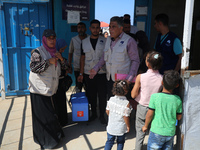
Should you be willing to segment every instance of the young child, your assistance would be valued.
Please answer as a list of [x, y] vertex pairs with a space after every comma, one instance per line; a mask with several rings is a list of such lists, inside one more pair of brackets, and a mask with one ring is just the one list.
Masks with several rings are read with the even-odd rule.
[[164, 73], [162, 84], [163, 84], [163, 89], [161, 93], [156, 93], [152, 95], [150, 100], [149, 107], [146, 117], [145, 125], [142, 127], [142, 131], [146, 133], [148, 126], [151, 121], [152, 120], [148, 142], [148, 150], [155, 149], [169, 149], [169, 150], [173, 149], [172, 144], [173, 146], [173, 139], [175, 134], [176, 126], [175, 128], [176, 120], [180, 120], [182, 116], [182, 102], [179, 96], [175, 95], [172, 94], [174, 89], [179, 86], [179, 81], [180, 79], [178, 71], [171, 70]]
[[151, 51], [147, 53], [147, 54], [145, 62], [148, 69], [146, 73], [140, 74], [138, 75], [136, 79], [135, 84], [131, 92], [131, 96], [139, 103], [137, 106], [136, 116], [135, 123], [136, 133], [136, 137], [135, 150], [142, 150], [143, 143], [145, 135], [144, 131], [143, 133], [142, 130], [143, 125], [144, 127], [145, 122], [146, 114], [148, 110], [148, 107], [150, 99], [151, 94], [161, 91], [162, 86], [161, 81], [162, 83], [162, 75], [158, 73], [160, 72], [157, 70], [159, 70], [162, 64], [162, 57], [160, 53], [153, 51]]
[[117, 148], [118, 150], [122, 150], [124, 146], [125, 140], [125, 133], [129, 132], [130, 129], [129, 116], [132, 110], [128, 100], [126, 99], [125, 95], [127, 94], [128, 90], [129, 87], [127, 82], [124, 80], [116, 80], [113, 86], [112, 93], [116, 96], [111, 97], [109, 101], [107, 103], [106, 112], [109, 118], [108, 120], [107, 131], [107, 141], [105, 146], [105, 150], [111, 150], [112, 147], [114, 143], [114, 141], [117, 137]]

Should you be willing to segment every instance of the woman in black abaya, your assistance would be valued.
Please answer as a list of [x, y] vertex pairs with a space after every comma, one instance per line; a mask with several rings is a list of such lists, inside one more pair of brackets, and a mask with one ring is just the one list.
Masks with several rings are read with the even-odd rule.
[[41, 150], [46, 148], [51, 149], [55, 147], [60, 141], [64, 134], [60, 125], [56, 114], [54, 108], [53, 101], [53, 97], [57, 90], [59, 78], [61, 72], [61, 68], [66, 68], [67, 66], [64, 59], [59, 52], [56, 52], [56, 35], [54, 31], [50, 29], [46, 29], [43, 33], [42, 42], [43, 45], [31, 51], [31, 56], [30, 69], [29, 84], [31, 103], [32, 113], [32, 117], [33, 137], [35, 142], [41, 146]]

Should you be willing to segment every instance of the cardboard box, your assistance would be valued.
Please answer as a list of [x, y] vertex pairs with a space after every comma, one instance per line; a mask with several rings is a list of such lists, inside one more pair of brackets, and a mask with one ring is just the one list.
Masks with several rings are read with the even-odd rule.
[[79, 92], [81, 93], [72, 94], [71, 98], [72, 110], [72, 121], [88, 121], [89, 119], [89, 115], [88, 100], [86, 96], [85, 97], [85, 92]]

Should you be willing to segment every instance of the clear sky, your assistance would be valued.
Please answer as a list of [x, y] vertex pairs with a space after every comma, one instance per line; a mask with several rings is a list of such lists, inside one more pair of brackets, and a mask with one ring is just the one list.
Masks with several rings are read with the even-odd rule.
[[133, 24], [133, 16], [134, 4], [134, 0], [95, 0], [95, 19], [98, 19], [99, 21], [103, 21], [107, 23], [111, 22], [110, 21], [110, 18], [114, 16], [123, 16], [125, 14], [130, 14], [131, 18], [131, 24]]

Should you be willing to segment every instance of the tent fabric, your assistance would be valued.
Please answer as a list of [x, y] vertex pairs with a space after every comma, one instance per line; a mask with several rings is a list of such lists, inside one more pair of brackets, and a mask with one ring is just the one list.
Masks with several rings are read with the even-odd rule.
[[200, 137], [200, 127], [199, 129], [200, 123], [200, 81], [200, 75], [195, 75], [197, 76], [192, 76], [188, 79], [185, 79], [185, 89], [184, 93], [183, 110], [183, 117], [182, 130], [181, 130], [183, 135], [184, 133], [184, 138], [183, 149], [186, 150], [198, 150], [200, 146], [200, 141], [199, 143]]
[[101, 21], [100, 23], [100, 27], [109, 27], [109, 24], [105, 22]]

